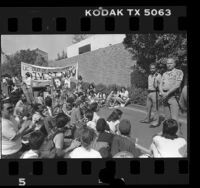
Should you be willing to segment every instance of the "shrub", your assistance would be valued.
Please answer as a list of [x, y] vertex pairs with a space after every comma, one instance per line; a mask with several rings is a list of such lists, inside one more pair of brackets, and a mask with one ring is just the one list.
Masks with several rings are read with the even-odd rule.
[[134, 104], [138, 104], [141, 105], [146, 106], [146, 100], [148, 93], [147, 89], [140, 88], [136, 88], [132, 87], [130, 89], [129, 87], [129, 92], [130, 102]]

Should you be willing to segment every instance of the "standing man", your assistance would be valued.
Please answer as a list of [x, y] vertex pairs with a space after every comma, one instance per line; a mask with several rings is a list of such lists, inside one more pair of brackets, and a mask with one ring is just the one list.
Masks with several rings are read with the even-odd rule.
[[25, 94], [27, 98], [28, 103], [31, 104], [32, 104], [34, 99], [33, 97], [32, 84], [32, 80], [31, 75], [28, 71], [26, 74], [26, 78], [24, 82], [25, 82], [26, 86], [26, 94]]
[[157, 65], [153, 63], [151, 64], [150, 65], [150, 75], [148, 77], [148, 93], [149, 93], [147, 97], [147, 115], [145, 119], [139, 122], [144, 123], [150, 123], [151, 121], [151, 113], [153, 106], [155, 109], [155, 113], [154, 118], [155, 120], [151, 123], [151, 127], [155, 127], [159, 126], [159, 114], [158, 103], [158, 99], [159, 85], [161, 80], [161, 76], [157, 71], [156, 66]]
[[178, 121], [179, 107], [178, 101], [177, 98], [177, 92], [178, 92], [181, 85], [181, 83], [183, 79], [183, 71], [175, 68], [176, 64], [176, 62], [174, 58], [169, 58], [168, 57], [166, 67], [167, 65], [167, 70], [163, 75], [161, 81], [160, 88], [160, 94], [162, 98], [164, 108], [165, 118], [168, 119], [170, 118], [175, 120]]

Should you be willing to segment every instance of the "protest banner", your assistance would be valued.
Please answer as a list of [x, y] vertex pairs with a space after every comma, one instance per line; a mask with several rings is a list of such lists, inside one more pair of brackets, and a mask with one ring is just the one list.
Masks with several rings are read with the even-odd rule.
[[25, 79], [25, 75], [28, 71], [31, 74], [33, 83], [33, 87], [43, 87], [47, 85], [51, 85], [52, 81], [53, 78], [57, 78], [60, 77], [62, 81], [64, 81], [65, 84], [66, 82], [69, 88], [70, 86], [70, 81], [72, 78], [77, 80], [78, 78], [78, 63], [76, 63], [76, 64], [63, 67], [45, 67], [33, 65], [22, 62], [21, 63], [21, 74], [23, 82]]

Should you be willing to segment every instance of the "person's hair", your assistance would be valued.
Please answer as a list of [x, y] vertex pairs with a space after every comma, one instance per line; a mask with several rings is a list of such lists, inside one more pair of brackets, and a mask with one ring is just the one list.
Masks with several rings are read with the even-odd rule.
[[79, 75], [78, 78], [78, 80], [82, 80], [82, 76]]
[[31, 134], [29, 138], [29, 143], [30, 149], [37, 150], [39, 150], [44, 141], [45, 136], [44, 135], [41, 131], [36, 131], [32, 133]]
[[105, 131], [106, 130], [110, 131], [110, 130], [109, 126], [104, 118], [99, 118], [97, 122], [96, 129], [97, 131], [101, 133]]
[[125, 91], [127, 89], [125, 87], [121, 87], [121, 92], [124, 88]]
[[87, 121], [92, 121], [94, 113], [93, 111], [89, 110], [88, 109], [85, 113], [85, 117], [89, 120]]
[[52, 101], [51, 97], [47, 96], [45, 99], [45, 104], [46, 106], [51, 107], [52, 105]]
[[96, 112], [98, 107], [98, 103], [96, 102], [92, 103], [90, 106], [90, 110], [94, 112]]
[[93, 90], [95, 88], [93, 83], [92, 83], [91, 84], [90, 83], [88, 87], [90, 90], [91, 86]]
[[62, 114], [58, 114], [56, 118], [56, 127], [59, 128], [63, 128], [70, 120], [70, 118], [64, 114], [60, 113]]
[[29, 77], [31, 77], [31, 75], [28, 71], [25, 75]]
[[163, 127], [162, 136], [169, 139], [174, 139], [178, 137], [176, 134], [178, 130], [178, 122], [176, 120], [172, 119], [168, 119], [163, 122]]
[[95, 139], [96, 135], [95, 131], [91, 128], [89, 127], [85, 127], [83, 130], [80, 138], [81, 144], [85, 149], [90, 149], [90, 146], [94, 139]]
[[121, 116], [123, 113], [121, 110], [117, 109], [115, 109], [110, 115], [107, 119], [107, 121], [111, 122], [109, 121], [115, 121], [119, 120]]
[[13, 105], [12, 100], [11, 102], [10, 98], [2, 100], [0, 104], [1, 104], [1, 110], [5, 109], [4, 108], [4, 104], [9, 104]]
[[38, 112], [40, 106], [43, 106], [39, 103], [35, 103], [34, 105], [33, 103], [33, 110], [34, 112]]
[[38, 94], [39, 97], [42, 93], [43, 95], [43, 91], [40, 91]]
[[173, 59], [175, 64], [177, 61], [177, 57], [173, 56], [174, 55], [170, 55], [166, 58], [168, 59], [166, 60]]

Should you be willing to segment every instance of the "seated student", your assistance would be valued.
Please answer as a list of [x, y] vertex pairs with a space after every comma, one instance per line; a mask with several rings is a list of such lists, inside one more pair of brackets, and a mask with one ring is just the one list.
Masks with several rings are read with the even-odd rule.
[[134, 139], [130, 137], [131, 129], [131, 124], [129, 120], [125, 119], [124, 119], [120, 122], [119, 127], [119, 129], [120, 135], [115, 135], [113, 139], [111, 150], [111, 152], [112, 156], [113, 156], [118, 153], [122, 151], [126, 151], [132, 153], [134, 157], [138, 157], [140, 155], [139, 150], [136, 149], [135, 143], [135, 139]]
[[151, 153], [152, 151], [152, 156], [156, 158], [161, 158], [180, 157], [186, 157], [187, 155], [187, 143], [185, 139], [177, 136], [178, 126], [178, 124], [176, 120], [170, 119], [168, 119], [163, 122], [163, 130], [161, 135], [156, 135], [158, 136], [153, 137], [153, 141], [150, 147]]
[[45, 136], [44, 135], [41, 131], [37, 131], [32, 133], [31, 132], [29, 139], [29, 144], [30, 150], [27, 151], [23, 153], [21, 157], [19, 158], [24, 159], [30, 159], [37, 158], [41, 157], [39, 155], [39, 150], [44, 141]]
[[73, 108], [71, 114], [71, 123], [72, 125], [81, 120], [82, 118], [82, 116], [80, 108], [82, 101], [80, 100], [76, 100]]
[[118, 97], [117, 96], [116, 101], [120, 103], [121, 107], [127, 106], [125, 105], [129, 102], [130, 98], [129, 100], [129, 95], [128, 90], [125, 89], [125, 87], [122, 87]]
[[117, 134], [118, 130], [118, 126], [120, 122], [121, 117], [123, 113], [121, 110], [117, 109], [115, 109], [110, 115], [107, 119], [107, 122], [109, 126], [110, 130], [113, 134]]
[[24, 148], [22, 142], [22, 138], [29, 125], [30, 122], [28, 121], [24, 121], [22, 124], [18, 124], [16, 121], [13, 116], [13, 112], [14, 110], [13, 106], [9, 100], [3, 100], [5, 101], [0, 101], [2, 102], [1, 107], [2, 116], [1, 125], [2, 126], [1, 133], [2, 148], [1, 149], [1, 157], [7, 159], [14, 159], [19, 158], [24, 151]]
[[110, 130], [108, 125], [106, 121], [104, 120], [106, 119], [100, 118], [97, 122], [96, 129], [98, 133], [97, 143], [98, 142], [107, 142], [111, 148], [111, 146], [113, 139], [114, 135], [110, 133]]
[[98, 114], [97, 115], [98, 110], [99, 112], [98, 103], [94, 102], [95, 103], [90, 104], [89, 108], [93, 113], [93, 117], [92, 121], [96, 123], [94, 124], [96, 124], [99, 118], [100, 118]]
[[90, 104], [94, 103], [96, 100], [96, 96], [94, 92], [95, 91], [89, 91], [89, 94], [88, 99]]
[[44, 105], [44, 96], [43, 91], [41, 91], [38, 93], [38, 97], [36, 98], [36, 102], [42, 105]]
[[80, 137], [81, 145], [81, 146], [73, 150], [69, 155], [70, 158], [102, 158], [101, 154], [97, 151], [93, 149], [92, 150], [92, 145], [95, 139], [96, 135], [94, 130], [88, 127], [87, 127], [83, 129], [81, 133], [82, 133]]
[[74, 99], [71, 97], [67, 97], [67, 99], [65, 103], [63, 104], [63, 108], [62, 109], [65, 114], [70, 117], [71, 117], [72, 108], [74, 107]]
[[93, 118], [94, 112], [90, 111], [92, 110], [87, 110], [84, 115], [84, 116], [87, 120], [87, 123], [86, 123], [88, 127], [89, 127], [95, 130], [96, 133], [96, 124], [93, 120], [92, 122]]
[[109, 95], [108, 94], [107, 101], [106, 102], [109, 107], [113, 107], [118, 104], [117, 103], [116, 99], [119, 95], [119, 92], [116, 87], [114, 90], [113, 89]]

